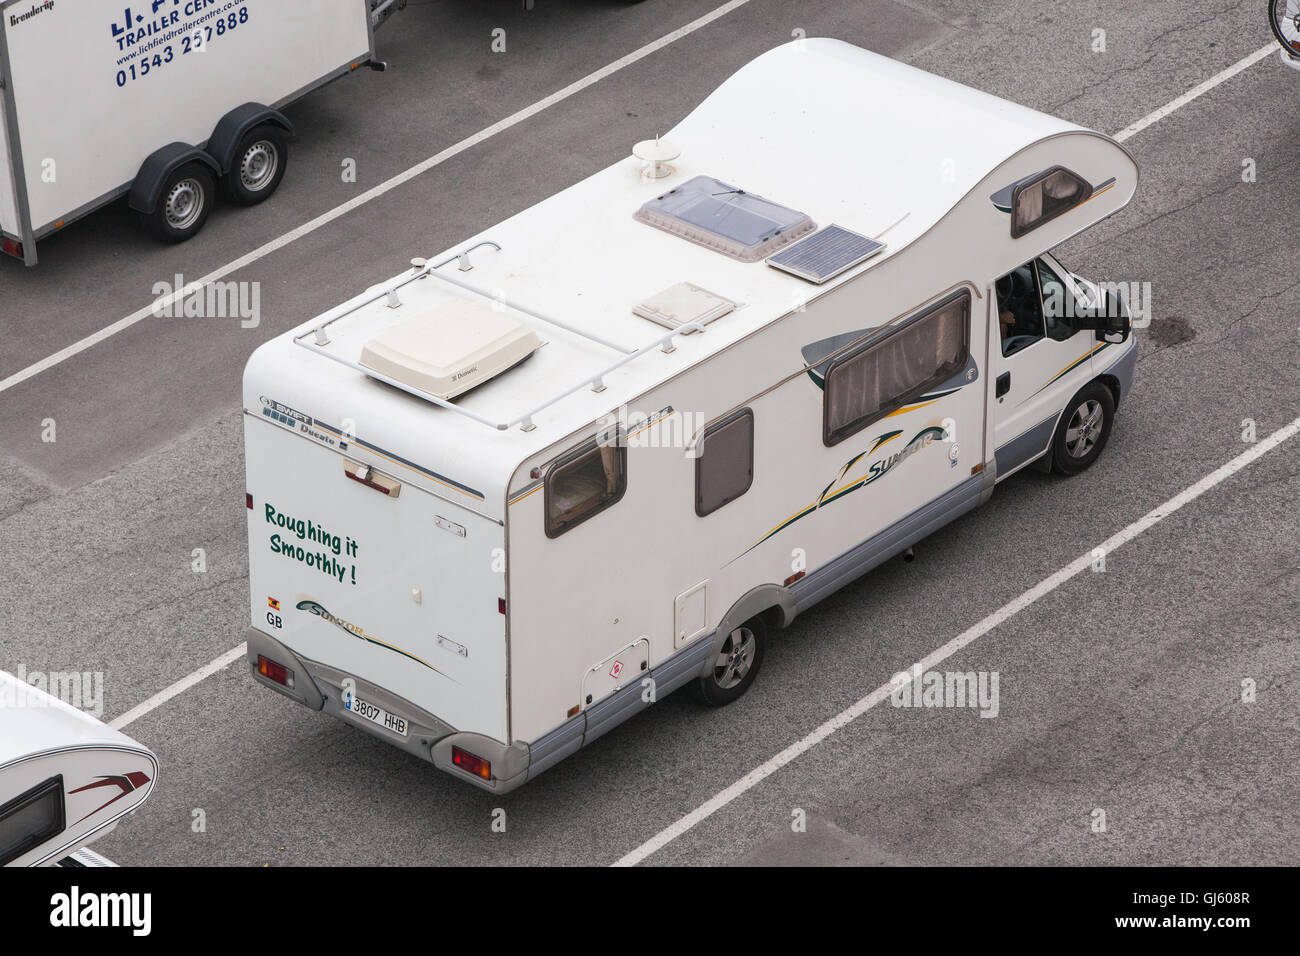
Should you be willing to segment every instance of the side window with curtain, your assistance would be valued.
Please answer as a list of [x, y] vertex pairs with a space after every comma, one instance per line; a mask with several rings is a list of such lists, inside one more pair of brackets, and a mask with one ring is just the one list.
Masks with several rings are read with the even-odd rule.
[[823, 440], [827, 446], [835, 445], [960, 372], [969, 358], [970, 292], [964, 289], [908, 319], [879, 339], [869, 341], [832, 362], [825, 376]]
[[569, 453], [552, 468], [545, 479], [545, 532], [548, 537], [555, 538], [596, 514], [618, 502], [626, 491], [626, 447], [621, 440], [614, 444], [603, 444], [592, 440]]

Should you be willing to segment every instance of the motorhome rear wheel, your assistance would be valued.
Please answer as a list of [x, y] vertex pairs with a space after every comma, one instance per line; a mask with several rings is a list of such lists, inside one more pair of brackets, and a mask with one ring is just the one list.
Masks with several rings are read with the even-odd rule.
[[698, 698], [712, 707], [731, 703], [745, 693], [752, 684], [761, 666], [767, 637], [767, 630], [763, 618], [756, 617], [735, 628], [722, 643], [710, 673], [697, 681], [695, 686]]

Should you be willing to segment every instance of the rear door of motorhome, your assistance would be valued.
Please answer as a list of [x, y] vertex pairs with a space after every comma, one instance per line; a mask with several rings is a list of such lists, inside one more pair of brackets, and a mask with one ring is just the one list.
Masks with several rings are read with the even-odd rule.
[[1020, 265], [991, 285], [988, 295], [992, 405], [990, 413], [999, 480], [1006, 477], [1039, 456], [1049, 445], [1059, 415], [1066, 401], [1092, 377], [1091, 355], [1099, 346], [1092, 334], [1074, 330], [1068, 306], [1075, 302], [1069, 273], [1048, 255]]
[[[505, 619], [500, 604], [504, 592], [504, 535], [499, 523], [437, 496], [422, 486], [435, 483], [399, 456], [265, 398], [262, 417], [246, 416], [246, 453], [249, 476], [250, 601], [252, 625], [306, 659], [341, 673], [317, 678], [322, 694], [348, 676], [372, 683], [427, 711], [456, 729], [507, 740]], [[384, 717], [364, 708], [352, 712], [357, 721], [379, 723]], [[388, 722], [382, 732], [405, 738], [400, 723]]]

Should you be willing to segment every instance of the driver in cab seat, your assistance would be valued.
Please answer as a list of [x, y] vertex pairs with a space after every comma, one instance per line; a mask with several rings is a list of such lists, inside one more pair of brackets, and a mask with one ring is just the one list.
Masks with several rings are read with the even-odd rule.
[[1009, 354], [1008, 349], [1013, 339], [1019, 336], [1036, 337], [1042, 335], [1041, 320], [1041, 308], [1030, 264], [1026, 264], [999, 278], [995, 286], [1004, 355]]

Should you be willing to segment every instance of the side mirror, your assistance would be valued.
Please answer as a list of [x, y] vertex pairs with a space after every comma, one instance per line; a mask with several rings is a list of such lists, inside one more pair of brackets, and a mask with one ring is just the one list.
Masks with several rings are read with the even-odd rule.
[[1132, 329], [1131, 316], [1123, 297], [1118, 291], [1106, 290], [1102, 296], [1100, 304], [1082, 309], [1075, 318], [1074, 325], [1077, 330], [1096, 330], [1098, 340], [1118, 344], [1125, 343]]

